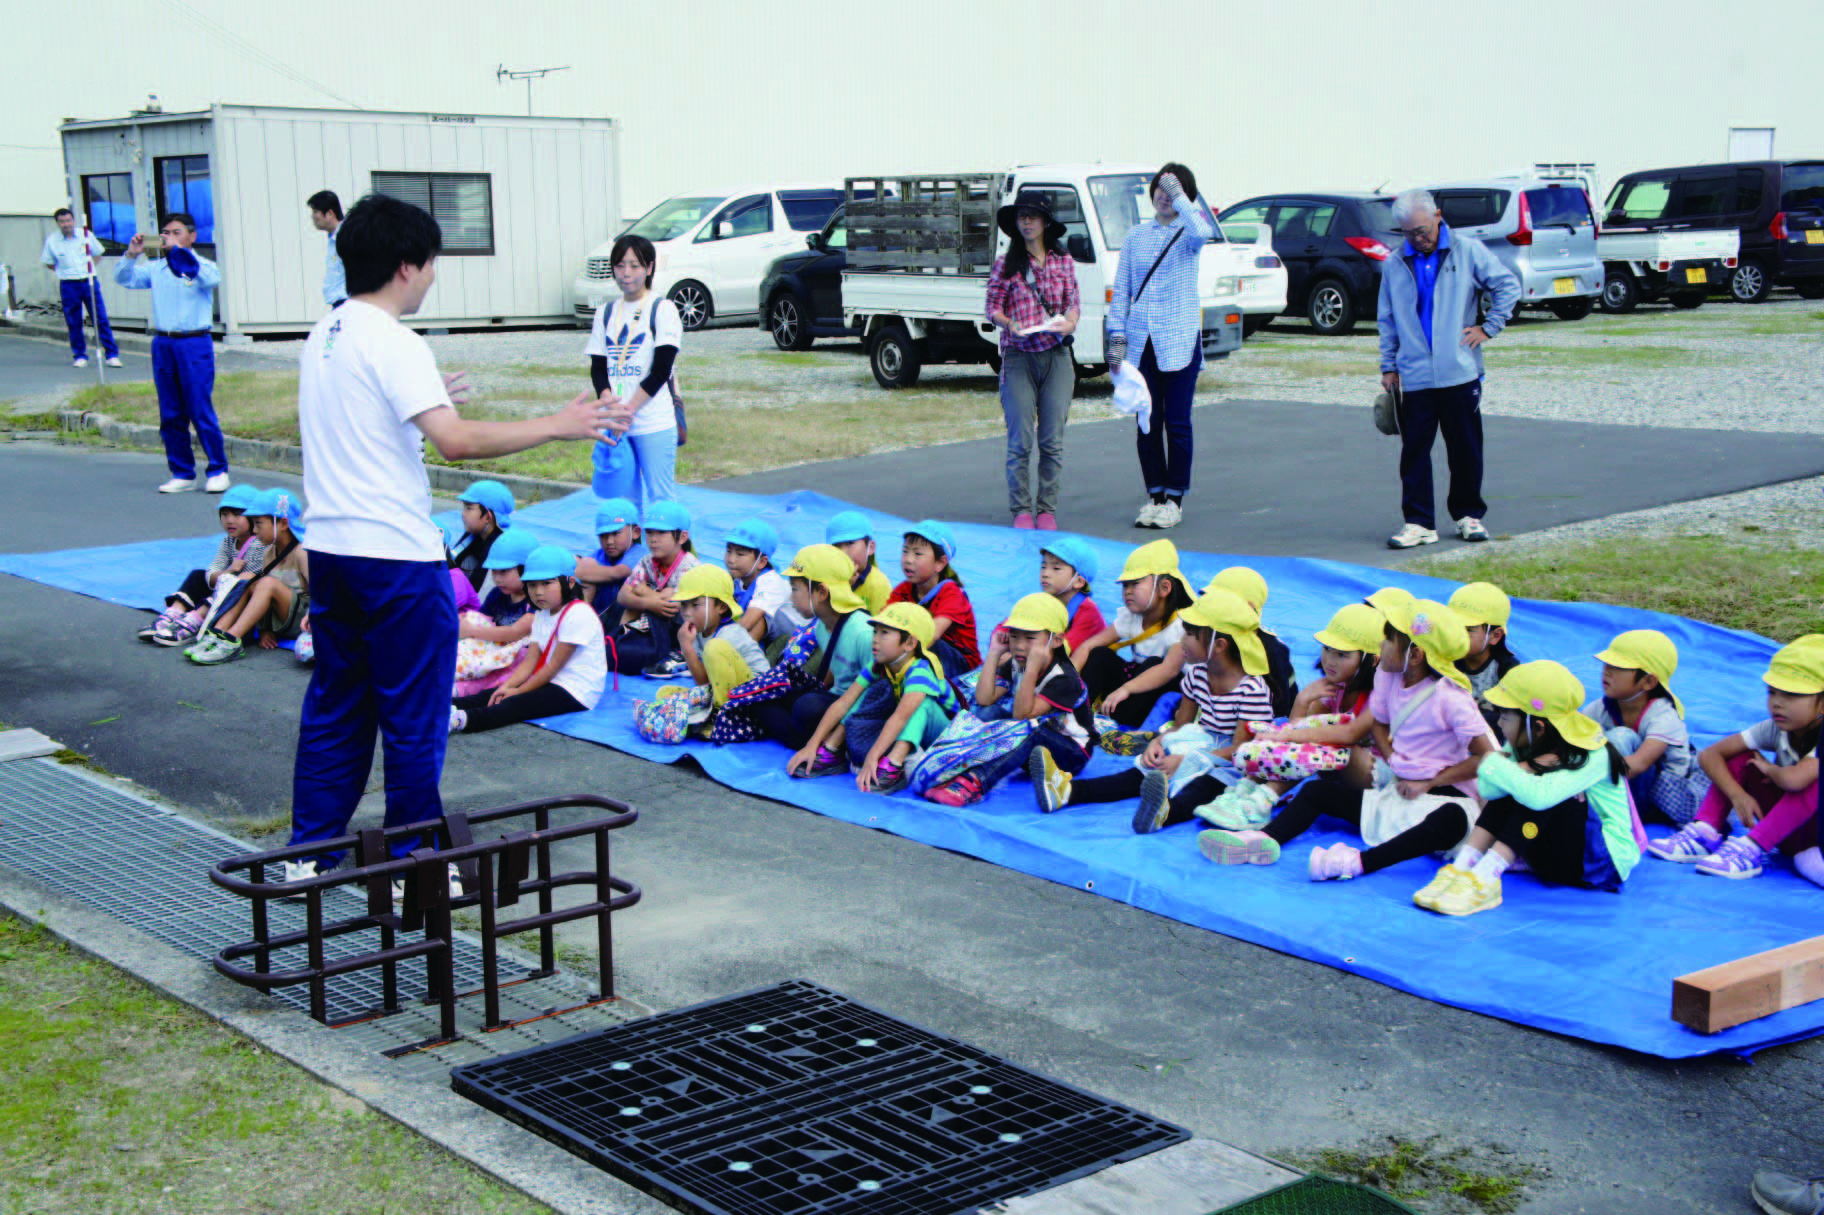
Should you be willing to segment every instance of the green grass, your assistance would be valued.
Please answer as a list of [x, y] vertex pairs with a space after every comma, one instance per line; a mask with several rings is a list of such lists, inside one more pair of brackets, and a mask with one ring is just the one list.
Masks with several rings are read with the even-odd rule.
[[99, 1211], [178, 1215], [198, 1211], [394, 1215], [410, 1213], [530, 1215], [547, 1210], [223, 1027], [13, 918], [0, 918], [0, 1082], [8, 1097], [0, 1106], [0, 1209], [44, 1215], [87, 1215]]
[[1529, 1184], [1545, 1175], [1542, 1169], [1520, 1163], [1501, 1149], [1481, 1150], [1443, 1147], [1438, 1136], [1418, 1141], [1389, 1137], [1355, 1148], [1331, 1148], [1310, 1152], [1275, 1153], [1299, 1168], [1374, 1187], [1400, 1200], [1461, 1210], [1465, 1206], [1488, 1215], [1506, 1215], [1517, 1210]]
[[1595, 349], [1511, 345], [1501, 352], [1504, 357], [1540, 366], [1569, 367], [1584, 369], [1613, 368], [1631, 370], [1684, 366], [1696, 360], [1694, 352], [1679, 346], [1618, 346]]
[[1746, 334], [1765, 336], [1824, 336], [1824, 311], [1813, 311], [1800, 316], [1760, 317], [1748, 324], [1743, 330]]

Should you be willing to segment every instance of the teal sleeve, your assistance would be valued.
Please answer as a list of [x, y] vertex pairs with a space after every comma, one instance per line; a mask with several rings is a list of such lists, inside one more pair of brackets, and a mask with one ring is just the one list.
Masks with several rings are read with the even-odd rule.
[[1481, 763], [1478, 773], [1478, 789], [1484, 799], [1505, 796], [1512, 797], [1529, 810], [1544, 811], [1582, 794], [1608, 777], [1607, 756], [1599, 753], [1592, 755], [1580, 769], [1558, 769], [1538, 774], [1523, 770], [1518, 763], [1504, 755], [1487, 756]]

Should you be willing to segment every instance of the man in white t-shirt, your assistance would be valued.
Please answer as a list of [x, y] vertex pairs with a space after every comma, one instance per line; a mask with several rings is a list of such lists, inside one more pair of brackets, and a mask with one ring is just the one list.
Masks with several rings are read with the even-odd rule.
[[[431, 495], [422, 457], [427, 436], [446, 459], [493, 458], [559, 440], [589, 441], [626, 428], [628, 411], [611, 398], [583, 394], [552, 415], [507, 422], [465, 420], [452, 405], [467, 394], [458, 376], [440, 376], [428, 344], [399, 319], [416, 312], [433, 283], [441, 230], [428, 213], [401, 200], [370, 195], [350, 210], [337, 232], [350, 298], [316, 324], [300, 358], [299, 422], [302, 440], [316, 663], [303, 705], [294, 773], [292, 845], [343, 836], [367, 785], [377, 733], [384, 739], [387, 828], [441, 817], [440, 783], [459, 630], [440, 529], [431, 521]], [[330, 850], [286, 867], [286, 881], [302, 880], [339, 863], [340, 853]], [[410, 836], [392, 843], [393, 856], [406, 855], [418, 842]]]

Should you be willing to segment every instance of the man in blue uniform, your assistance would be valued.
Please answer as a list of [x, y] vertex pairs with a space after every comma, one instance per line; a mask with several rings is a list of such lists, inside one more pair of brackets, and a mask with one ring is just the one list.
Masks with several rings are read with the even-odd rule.
[[101, 256], [104, 251], [101, 241], [91, 234], [77, 234], [73, 213], [67, 208], [59, 208], [53, 215], [60, 232], [46, 237], [41, 254], [41, 262], [56, 274], [59, 281], [60, 299], [72, 350], [74, 367], [87, 366], [87, 349], [84, 319], [85, 305], [97, 326], [107, 365], [120, 368], [119, 350], [112, 333], [98, 284], [91, 291], [89, 258]]

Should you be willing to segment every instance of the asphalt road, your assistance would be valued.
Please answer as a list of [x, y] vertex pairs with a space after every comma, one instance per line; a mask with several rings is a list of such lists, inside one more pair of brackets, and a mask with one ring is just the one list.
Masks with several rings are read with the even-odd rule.
[[[1264, 1152], [1349, 1144], [1386, 1132], [1503, 1148], [1551, 1172], [1528, 1212], [1743, 1212], [1749, 1171], [1770, 1165], [1796, 1172], [1824, 1164], [1824, 1040], [1768, 1050], [1751, 1067], [1732, 1058], [1668, 1064], [1428, 1003], [1364, 980], [1046, 882], [719, 787], [684, 765], [662, 767], [528, 726], [453, 741], [443, 787], [450, 808], [481, 808], [538, 795], [593, 789], [639, 805], [642, 821], [615, 839], [615, 867], [643, 885], [646, 901], [616, 921], [617, 962], [624, 991], [658, 1007], [675, 1007], [801, 975], [1219, 1139]], [[132, 639], [145, 615], [0, 575], [0, 721], [39, 729], [228, 831], [287, 811], [297, 712], [307, 675], [282, 651], [207, 670]], [[214, 499], [151, 494], [163, 466], [152, 456], [22, 443], [0, 446], [7, 548], [18, 551], [95, 546], [208, 531]], [[378, 799], [370, 794], [362, 813], [378, 824]]]
[[[89, 344], [90, 365], [85, 368], [73, 368], [68, 342], [0, 333], [0, 400], [16, 399], [72, 385], [85, 386], [97, 384], [101, 352], [91, 337]], [[122, 368], [100, 368], [109, 383], [151, 380], [150, 356], [142, 349], [122, 345]], [[246, 370], [284, 370], [287, 364], [267, 357], [227, 351], [218, 342], [215, 352], [218, 372]]]

